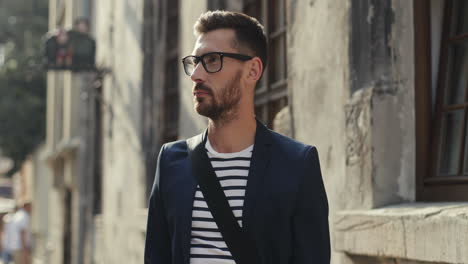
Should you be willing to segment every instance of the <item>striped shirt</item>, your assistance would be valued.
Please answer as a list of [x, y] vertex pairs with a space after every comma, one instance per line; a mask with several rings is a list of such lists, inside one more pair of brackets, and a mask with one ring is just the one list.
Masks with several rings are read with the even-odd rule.
[[[197, 186], [194, 201], [192, 215], [191, 241], [190, 258], [190, 264], [235, 264], [235, 263], [211, 213], [209, 210], [199, 186]], [[242, 228], [242, 220], [243, 206], [248, 174], [252, 155], [253, 145], [239, 152], [233, 153], [219, 153], [214, 150], [208, 139], [205, 146], [207, 153], [213, 168], [219, 180], [234, 215], [238, 221], [239, 224]]]

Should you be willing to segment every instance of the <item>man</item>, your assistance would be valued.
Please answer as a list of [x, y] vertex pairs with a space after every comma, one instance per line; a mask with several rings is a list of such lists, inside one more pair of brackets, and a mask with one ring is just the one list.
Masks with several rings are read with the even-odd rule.
[[6, 264], [12, 261], [16, 264], [31, 264], [31, 251], [30, 242], [31, 242], [29, 226], [31, 209], [31, 203], [28, 201], [23, 201], [17, 206], [13, 212], [9, 213], [3, 217], [3, 231], [2, 236], [3, 256], [3, 263]]
[[21, 204], [21, 208], [15, 214], [13, 220], [14, 225], [16, 230], [14, 230], [15, 234], [15, 241], [13, 247], [12, 246], [14, 263], [17, 264], [32, 264], [31, 247], [30, 220], [31, 209], [31, 202], [27, 201], [23, 201]]
[[[194, 106], [197, 113], [208, 118], [208, 128], [204, 133], [188, 140], [165, 144], [160, 151], [154, 186], [150, 197], [145, 252], [145, 264], [202, 264], [235, 263], [240, 255], [233, 245], [239, 241], [227, 239], [227, 229], [218, 216], [216, 205], [219, 201], [205, 200], [207, 190], [199, 179], [207, 179], [200, 175], [198, 159], [194, 159], [196, 151], [202, 147], [211, 169], [215, 174], [214, 178], [221, 187], [234, 218], [240, 227], [239, 237], [246, 238], [239, 243], [249, 245], [243, 248], [253, 258], [237, 262], [265, 264], [281, 264], [330, 263], [330, 248], [327, 199], [321, 176], [318, 155], [315, 148], [300, 143], [269, 130], [254, 118], [254, 95], [256, 84], [261, 77], [267, 61], [266, 39], [261, 25], [255, 19], [239, 13], [220, 11], [203, 13], [194, 26], [197, 38], [192, 55], [183, 59], [184, 72], [192, 79]], [[222, 229], [217, 226], [221, 223]]]
[[18, 208], [15, 204], [14, 211], [10, 212], [3, 216], [2, 221], [3, 225], [1, 241], [2, 241], [2, 256], [3, 264], [9, 264], [13, 259], [13, 251], [17, 248], [16, 244], [18, 244], [19, 240], [18, 236], [19, 234], [15, 225], [14, 218], [15, 214]]

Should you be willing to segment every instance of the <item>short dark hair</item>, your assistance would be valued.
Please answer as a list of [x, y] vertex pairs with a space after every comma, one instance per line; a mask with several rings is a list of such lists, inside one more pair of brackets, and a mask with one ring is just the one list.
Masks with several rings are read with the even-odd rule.
[[196, 36], [219, 29], [233, 29], [235, 33], [235, 38], [233, 46], [239, 50], [245, 47], [251, 51], [253, 56], [258, 56], [261, 60], [263, 65], [263, 69], [265, 69], [267, 62], [267, 42], [263, 26], [259, 22], [258, 20], [243, 13], [217, 10], [218, 11], [209, 11], [202, 14], [196, 22], [194, 26], [194, 31]]

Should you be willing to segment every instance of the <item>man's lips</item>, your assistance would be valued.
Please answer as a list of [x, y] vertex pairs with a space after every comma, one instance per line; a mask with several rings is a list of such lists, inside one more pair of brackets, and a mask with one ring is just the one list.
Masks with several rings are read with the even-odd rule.
[[210, 95], [210, 92], [209, 91], [199, 90], [195, 90], [193, 93], [193, 95], [199, 97], [197, 96], [201, 96]]

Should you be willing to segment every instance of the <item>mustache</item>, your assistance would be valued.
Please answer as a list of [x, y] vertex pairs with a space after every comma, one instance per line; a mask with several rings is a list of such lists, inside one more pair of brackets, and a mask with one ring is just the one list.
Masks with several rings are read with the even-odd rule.
[[212, 89], [207, 86], [200, 83], [197, 83], [194, 87], [194, 89], [192, 90], [197, 91], [204, 91], [209, 93], [212, 94]]

